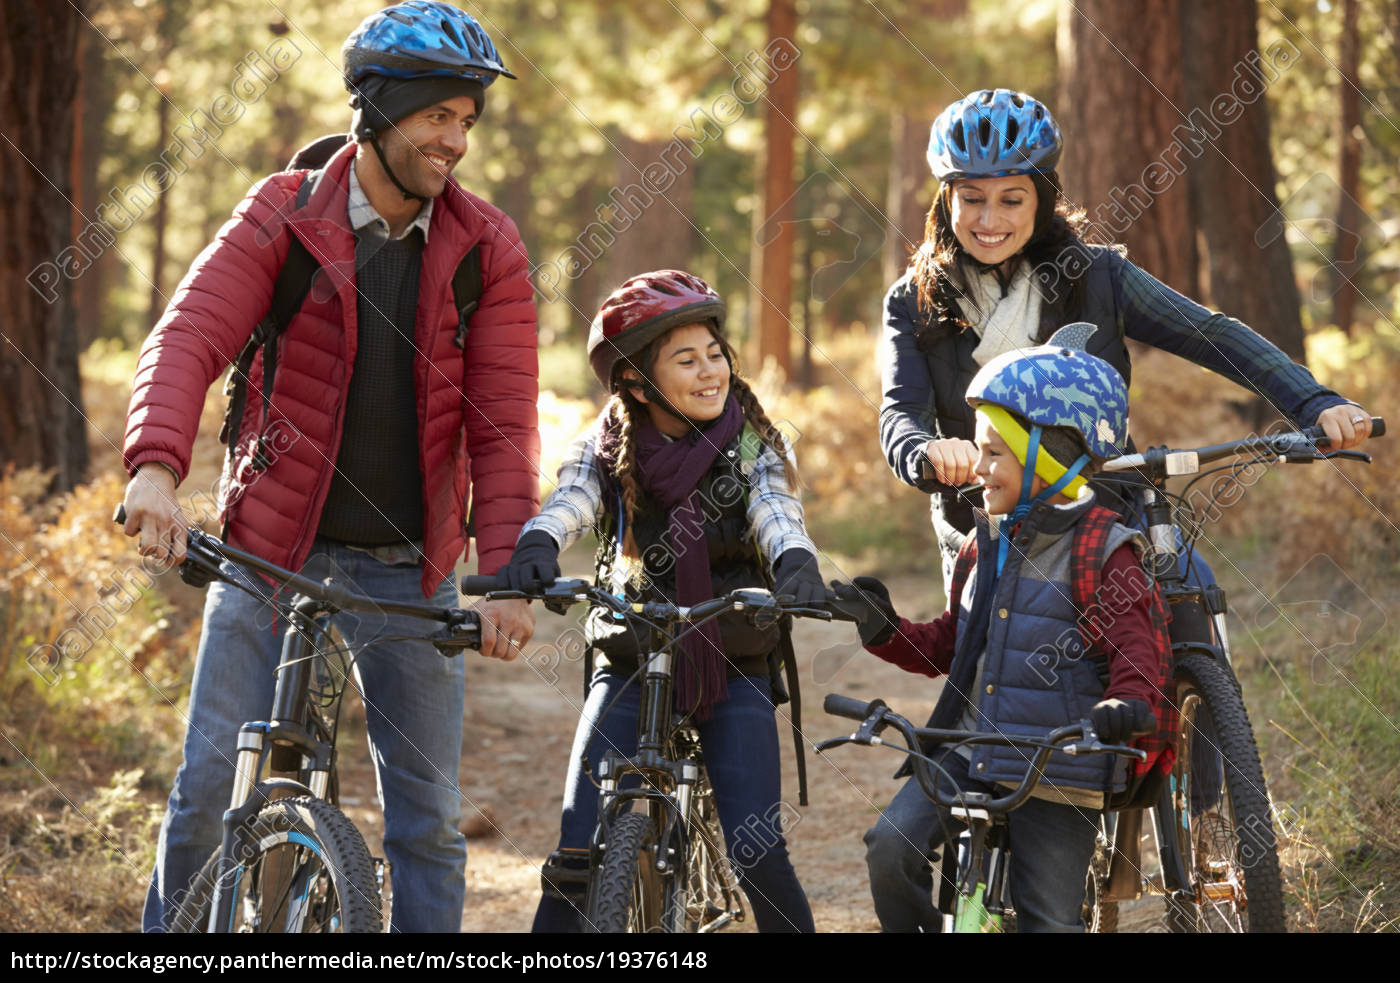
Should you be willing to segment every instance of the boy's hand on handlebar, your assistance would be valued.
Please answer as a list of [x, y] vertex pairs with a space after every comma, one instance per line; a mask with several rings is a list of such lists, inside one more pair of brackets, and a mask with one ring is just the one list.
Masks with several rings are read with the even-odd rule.
[[559, 547], [550, 535], [542, 530], [531, 530], [519, 539], [510, 560], [497, 571], [497, 582], [501, 589], [520, 591], [551, 584], [561, 576], [558, 560]]
[[483, 601], [475, 606], [480, 618], [481, 643], [479, 650], [483, 656], [507, 661], [515, 660], [534, 633], [535, 618], [529, 602], [523, 599], [496, 601]]
[[821, 577], [816, 558], [809, 552], [803, 549], [788, 549], [781, 553], [774, 565], [775, 595], [790, 595], [798, 607], [822, 607], [826, 600], [826, 589]]
[[1156, 719], [1147, 703], [1139, 700], [1124, 700], [1114, 698], [1102, 700], [1091, 709], [1090, 718], [1101, 741], [1107, 744], [1125, 744], [1135, 735], [1149, 733], [1156, 728]]
[[139, 536], [138, 550], [141, 555], [155, 558], [158, 562], [174, 564], [185, 560], [188, 529], [187, 520], [177, 501], [175, 476], [167, 468], [155, 463], [145, 463], [127, 485], [123, 503], [126, 515], [123, 530], [127, 536]]
[[924, 446], [924, 453], [935, 480], [943, 484], [957, 487], [974, 481], [976, 464], [979, 453], [974, 442], [957, 438], [934, 438]]
[[830, 586], [832, 591], [840, 601], [853, 602], [859, 606], [858, 629], [861, 644], [868, 646], [879, 646], [888, 642], [898, 628], [899, 618], [892, 605], [887, 587], [875, 577], [856, 577], [852, 583], [833, 581]]
[[1363, 407], [1350, 403], [1330, 407], [1319, 414], [1316, 424], [1322, 427], [1330, 443], [1328, 450], [1342, 450], [1357, 446], [1371, 436], [1371, 415]]

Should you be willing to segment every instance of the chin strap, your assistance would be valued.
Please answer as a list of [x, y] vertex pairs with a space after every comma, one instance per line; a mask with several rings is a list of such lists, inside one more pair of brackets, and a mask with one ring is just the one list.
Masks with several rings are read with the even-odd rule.
[[411, 192], [401, 183], [391, 168], [382, 150], [377, 133], [371, 137], [370, 142], [379, 160], [384, 171], [402, 194], [405, 200], [415, 199], [421, 202], [428, 200], [424, 197]]
[[1047, 500], [1058, 494], [1076, 477], [1090, 459], [1089, 454], [1081, 454], [1060, 478], [1032, 498], [1030, 492], [1033, 482], [1042, 429], [1039, 424], [1033, 424], [1029, 430], [1029, 437], [1020, 493], [1017, 504], [1009, 515], [1003, 518], [999, 525], [996, 573], [1000, 577], [1009, 549], [1012, 529], [1028, 514], [1035, 503]]

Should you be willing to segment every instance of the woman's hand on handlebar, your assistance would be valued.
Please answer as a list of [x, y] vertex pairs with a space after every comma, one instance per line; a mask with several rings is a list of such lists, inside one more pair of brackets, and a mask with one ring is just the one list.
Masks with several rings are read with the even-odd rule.
[[1359, 445], [1371, 436], [1372, 418], [1368, 411], [1353, 402], [1330, 407], [1320, 413], [1315, 424], [1322, 427], [1330, 443], [1328, 450], [1343, 450]]
[[123, 503], [126, 515], [123, 530], [127, 536], [139, 536], [138, 550], [141, 555], [154, 558], [161, 563], [175, 564], [185, 560], [188, 524], [177, 498], [174, 474], [162, 465], [148, 462], [142, 465], [127, 485]]
[[542, 530], [531, 530], [520, 537], [509, 561], [497, 571], [497, 583], [499, 588], [505, 590], [524, 591], [549, 585], [561, 576], [558, 560], [560, 549], [550, 535]]

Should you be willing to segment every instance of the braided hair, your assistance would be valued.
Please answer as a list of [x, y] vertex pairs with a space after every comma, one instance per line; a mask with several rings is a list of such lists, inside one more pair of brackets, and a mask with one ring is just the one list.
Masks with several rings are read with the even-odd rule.
[[[616, 387], [604, 409], [604, 427], [609, 433], [611, 467], [609, 472], [620, 488], [624, 515], [625, 531], [622, 547], [622, 557], [635, 562], [640, 559], [640, 551], [632, 534], [640, 500], [643, 494], [637, 471], [635, 430], [639, 424], [649, 420], [647, 406], [626, 386]], [[786, 438], [766, 413], [753, 390], [739, 374], [736, 354], [726, 340], [711, 323], [710, 332], [719, 343], [731, 370], [729, 389], [738, 401], [746, 422], [757, 434], [762, 443], [776, 454], [782, 462], [788, 489], [794, 492], [802, 485], [795, 462], [790, 457]], [[660, 349], [672, 332], [667, 332], [644, 349], [630, 361], [648, 375], [652, 372]], [[615, 371], [621, 369], [621, 361]]]
[[[975, 263], [958, 242], [950, 215], [954, 182], [943, 183], [926, 218], [925, 239], [915, 252], [910, 267], [917, 292], [917, 307], [924, 316], [914, 334], [919, 347], [926, 352], [949, 335], [971, 328], [957, 301], [967, 292], [965, 265]], [[1029, 263], [1033, 272], [1073, 250], [1084, 251], [1084, 237], [1089, 227], [1084, 211], [1064, 197], [1057, 173], [1028, 175], [1037, 193], [1037, 209], [1032, 236], [1020, 253], [1019, 261]], [[1052, 325], [1062, 324], [1069, 312], [1077, 311], [1082, 303], [1082, 269], [1071, 272], [1067, 289], [1046, 300], [1054, 308], [1054, 316], [1045, 322]]]

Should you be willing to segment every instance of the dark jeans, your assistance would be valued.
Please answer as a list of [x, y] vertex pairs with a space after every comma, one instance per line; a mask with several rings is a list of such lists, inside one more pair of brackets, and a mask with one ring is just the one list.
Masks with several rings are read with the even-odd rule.
[[[1009, 816], [1012, 857], [1007, 882], [1019, 932], [1081, 932], [1084, 928], [1081, 916], [1086, 872], [1094, 850], [1099, 812], [1032, 797]], [[940, 932], [942, 919], [935, 904], [932, 862], [940, 848], [956, 850], [956, 836], [965, 827], [924, 795], [915, 778], [910, 777], [865, 837], [870, 884], [877, 916], [885, 932]], [[952, 777], [939, 776], [940, 789], [987, 790], [988, 786], [968, 778], [968, 761], [949, 750], [934, 756]]]
[[[759, 932], [812, 932], [815, 928], [808, 902], [791, 864], [782, 832], [783, 819], [796, 817], [795, 808], [782, 801], [778, 738], [769, 682], [766, 676], [730, 678], [727, 699], [715, 705], [711, 718], [697, 726], [731, 865], [748, 898]], [[594, 776], [605, 750], [611, 747], [625, 755], [635, 754], [642, 686], [617, 673], [596, 673], [577, 729], [569, 763], [561, 825], [560, 848], [587, 848], [598, 819], [598, 790], [593, 778], [583, 774], [581, 762], [585, 752]], [[544, 895], [537, 910], [533, 926], [534, 932], [578, 932], [580, 912], [567, 902]], [[615, 696], [618, 702], [603, 716]]]

